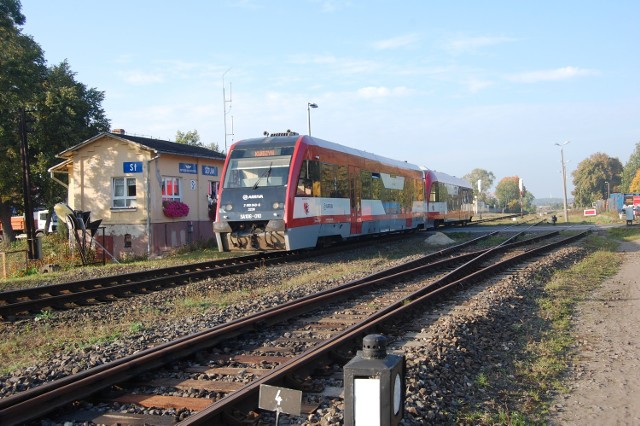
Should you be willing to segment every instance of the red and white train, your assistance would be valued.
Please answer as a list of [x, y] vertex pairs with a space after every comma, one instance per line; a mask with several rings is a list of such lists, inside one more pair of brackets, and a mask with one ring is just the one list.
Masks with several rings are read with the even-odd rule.
[[473, 196], [471, 186], [463, 180], [404, 162], [390, 159], [316, 138], [291, 132], [237, 142], [231, 146], [225, 162], [214, 230], [220, 251], [239, 250], [294, 250], [361, 236], [390, 232], [426, 229], [450, 222], [464, 224], [471, 221]]

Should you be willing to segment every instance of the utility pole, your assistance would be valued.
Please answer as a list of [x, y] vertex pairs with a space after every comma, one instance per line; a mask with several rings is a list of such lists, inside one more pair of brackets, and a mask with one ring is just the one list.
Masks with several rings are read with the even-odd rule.
[[23, 200], [24, 206], [25, 224], [28, 246], [28, 255], [29, 259], [40, 259], [39, 247], [36, 242], [36, 236], [33, 213], [33, 208], [31, 202], [31, 189], [30, 174], [29, 153], [27, 133], [28, 133], [27, 122], [27, 113], [23, 107], [19, 112], [19, 130], [21, 142], [21, 158], [23, 178]]
[[565, 223], [568, 223], [567, 193], [566, 184], [566, 164], [564, 160], [563, 147], [571, 141], [567, 141], [561, 144], [557, 143], [554, 144], [560, 147], [561, 157], [562, 169], [563, 191], [564, 215]]

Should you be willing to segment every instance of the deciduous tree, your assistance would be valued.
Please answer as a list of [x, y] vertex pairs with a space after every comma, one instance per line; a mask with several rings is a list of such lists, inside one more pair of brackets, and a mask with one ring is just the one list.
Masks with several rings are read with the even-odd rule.
[[623, 167], [621, 163], [617, 158], [613, 158], [603, 153], [596, 153], [579, 163], [576, 170], [572, 173], [574, 186], [575, 188], [573, 192], [576, 205], [583, 207], [590, 207], [592, 203], [598, 200], [605, 199], [607, 195], [607, 186], [605, 182], [609, 182], [609, 187], [613, 188], [620, 184], [621, 176]]
[[640, 193], [640, 169], [638, 169], [634, 177], [628, 190], [628, 192], [635, 193]]
[[521, 208], [526, 211], [532, 211], [533, 209], [532, 203], [534, 199], [533, 195], [526, 190], [526, 186], [522, 186], [524, 187], [521, 195], [519, 185], [520, 178], [517, 176], [503, 178], [496, 186], [495, 195], [498, 201], [499, 206], [508, 212], [519, 212]]
[[[629, 159], [625, 164], [623, 168], [621, 179], [620, 188], [617, 190], [624, 193], [627, 192], [636, 192], [631, 189], [632, 181], [640, 169], [640, 142], [638, 142], [633, 153], [631, 155]], [[612, 192], [616, 192], [612, 188]]]
[[33, 206], [51, 206], [62, 198], [62, 188], [52, 183], [46, 170], [56, 163], [55, 154], [110, 127], [101, 105], [105, 94], [75, 81], [75, 76], [66, 61], [57, 66], [47, 68], [42, 49], [31, 37], [23, 34], [19, 27], [26, 21], [20, 10], [20, 2], [16, 0], [0, 0], [0, 89], [0, 217], [5, 235], [9, 239], [13, 238], [9, 219], [14, 210], [22, 213], [23, 198], [20, 153], [21, 140], [17, 121], [21, 108], [29, 111], [28, 115], [35, 120], [30, 126], [28, 137], [31, 168], [32, 198]]
[[176, 142], [178, 143], [202, 147], [204, 145], [200, 141], [200, 137], [197, 131], [198, 130], [188, 131], [185, 133], [179, 130], [176, 133]]
[[[469, 173], [462, 177], [472, 185], [473, 189], [474, 196], [478, 197], [478, 200], [484, 202], [488, 204], [490, 200], [489, 199], [486, 192], [492, 186], [495, 179], [495, 175], [491, 172], [480, 168], [475, 168]], [[481, 190], [478, 189], [478, 181], [482, 182], [481, 183]]]
[[21, 109], [32, 109], [34, 102], [34, 96], [40, 89], [46, 69], [43, 53], [39, 45], [30, 37], [21, 33], [19, 26], [24, 25], [25, 17], [20, 13], [21, 6], [18, 0], [0, 0], [0, 165], [0, 219], [6, 239], [13, 239], [13, 233], [10, 224], [10, 217], [15, 207], [21, 204], [22, 194], [21, 187], [19, 119]]

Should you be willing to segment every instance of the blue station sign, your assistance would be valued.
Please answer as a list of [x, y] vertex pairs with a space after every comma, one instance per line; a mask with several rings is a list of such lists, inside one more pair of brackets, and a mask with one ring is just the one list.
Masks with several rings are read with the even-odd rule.
[[197, 164], [193, 163], [179, 163], [179, 173], [193, 174], [197, 174]]
[[215, 166], [202, 165], [202, 175], [209, 176], [218, 176], [218, 168], [219, 167]]
[[123, 172], [126, 173], [142, 173], [143, 169], [143, 163], [139, 161], [140, 162], [123, 162]]

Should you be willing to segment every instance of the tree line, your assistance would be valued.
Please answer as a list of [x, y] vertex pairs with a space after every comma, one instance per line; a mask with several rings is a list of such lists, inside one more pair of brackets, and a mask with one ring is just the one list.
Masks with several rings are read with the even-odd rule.
[[[627, 163], [623, 166], [619, 159], [612, 157], [600, 152], [594, 154], [579, 163], [576, 169], [572, 174], [574, 189], [572, 193], [576, 207], [591, 207], [594, 202], [606, 199], [613, 193], [640, 193], [640, 142], [638, 142]], [[505, 177], [496, 185], [495, 192], [492, 194], [487, 191], [493, 184], [496, 176], [491, 172], [477, 167], [463, 177], [473, 186], [474, 194], [478, 201], [498, 208], [508, 212], [519, 212], [522, 207], [526, 211], [534, 211], [533, 202], [535, 198], [531, 193], [527, 191], [525, 186], [520, 190], [520, 178], [516, 176]]]

